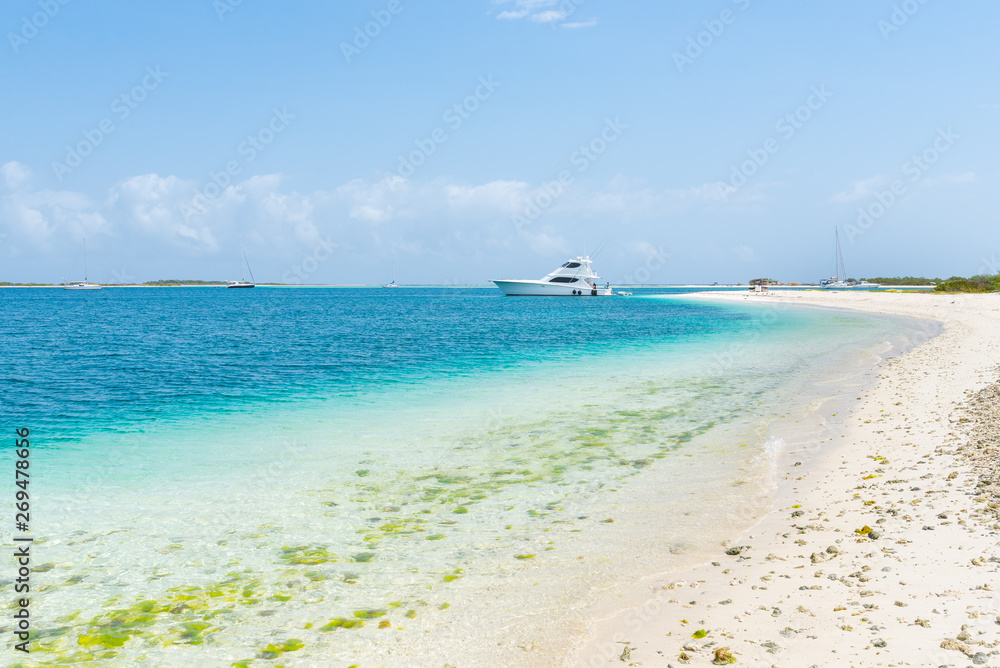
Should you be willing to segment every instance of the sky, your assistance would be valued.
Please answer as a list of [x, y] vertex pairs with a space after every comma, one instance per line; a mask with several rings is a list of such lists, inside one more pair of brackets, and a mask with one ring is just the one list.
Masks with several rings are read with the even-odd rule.
[[600, 275], [613, 283], [745, 282], [756, 277], [811, 283], [834, 274], [834, 234], [838, 231], [849, 277], [969, 275], [1000, 270], [1000, 5], [990, 0], [845, 0], [835, 3], [745, 0], [672, 3], [632, 0], [383, 0], [348, 2], [233, 0], [186, 0], [152, 3], [69, 0], [5, 0], [0, 18], [0, 281], [52, 283], [83, 279], [85, 239], [90, 280], [110, 284], [172, 278], [222, 280], [239, 278], [242, 248], [258, 282], [379, 284], [394, 276], [399, 284], [482, 284], [493, 278], [539, 278], [572, 256], [590, 252]]

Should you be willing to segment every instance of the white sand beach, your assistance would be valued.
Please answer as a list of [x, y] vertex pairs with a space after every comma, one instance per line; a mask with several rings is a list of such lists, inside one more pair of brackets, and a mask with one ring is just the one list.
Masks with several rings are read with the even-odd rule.
[[719, 546], [717, 557], [692, 570], [661, 575], [648, 580], [648, 602], [598, 622], [589, 641], [575, 649], [565, 663], [576, 666], [634, 665], [639, 666], [723, 665], [768, 666], [1000, 666], [1000, 486], [997, 482], [999, 430], [996, 384], [1000, 378], [1000, 295], [792, 291], [757, 295], [734, 293], [699, 294], [694, 298], [844, 308], [937, 320], [945, 327], [939, 336], [926, 335], [904, 354], [889, 357], [877, 367], [877, 376], [838, 427], [825, 430], [819, 442], [789, 444], [779, 461], [779, 483], [771, 512], [744, 533]]

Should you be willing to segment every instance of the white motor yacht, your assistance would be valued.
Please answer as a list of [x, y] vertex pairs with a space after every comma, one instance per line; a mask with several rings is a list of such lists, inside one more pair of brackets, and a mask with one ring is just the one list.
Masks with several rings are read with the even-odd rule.
[[589, 256], [579, 256], [568, 261], [552, 272], [539, 280], [523, 279], [492, 280], [507, 296], [610, 296], [614, 294], [609, 283], [604, 283], [593, 270]]

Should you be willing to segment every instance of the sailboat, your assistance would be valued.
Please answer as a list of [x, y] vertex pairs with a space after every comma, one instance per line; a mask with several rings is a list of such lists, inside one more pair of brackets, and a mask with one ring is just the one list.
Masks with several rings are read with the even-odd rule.
[[84, 238], [83, 246], [84, 248], [85, 270], [85, 277], [84, 281], [72, 282], [63, 286], [65, 290], [99, 290], [103, 287], [99, 284], [93, 284], [89, 283], [87, 262], [86, 243], [86, 239]]
[[395, 282], [394, 263], [393, 262], [392, 269], [392, 280], [389, 284], [385, 284], [381, 287], [388, 288], [397, 288], [401, 287]]
[[820, 281], [820, 286], [824, 289], [848, 290], [857, 289], [872, 289], [879, 288], [881, 284], [875, 284], [848, 278], [844, 263], [843, 256], [839, 239], [839, 229], [835, 227], [835, 246], [836, 250], [835, 263], [835, 269], [836, 275], [828, 279], [824, 279]]
[[238, 281], [231, 281], [227, 283], [226, 288], [256, 288], [255, 282], [249, 282], [245, 281], [245, 275], [244, 268], [250, 271], [252, 281], [255, 280], [245, 256], [245, 252], [241, 247], [241, 279]]

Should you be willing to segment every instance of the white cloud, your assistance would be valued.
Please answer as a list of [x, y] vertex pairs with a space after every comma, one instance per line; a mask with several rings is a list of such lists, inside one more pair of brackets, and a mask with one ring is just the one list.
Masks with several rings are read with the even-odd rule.
[[528, 183], [513, 181], [495, 181], [479, 186], [473, 186], [450, 184], [445, 186], [444, 190], [450, 206], [456, 210], [467, 210], [472, 209], [493, 210], [510, 214], [518, 209], [523, 201], [530, 187]]
[[977, 175], [972, 171], [961, 174], [944, 175], [936, 177], [929, 177], [922, 180], [921, 185], [927, 187], [958, 185], [962, 185], [977, 182]]
[[[6, 257], [51, 258], [44, 279], [59, 279], [70, 253], [78, 253], [81, 238], [88, 237], [94, 279], [110, 281], [109, 266], [121, 275], [141, 280], [179, 276], [227, 279], [232, 256], [243, 245], [254, 260], [254, 271], [276, 281], [321, 242], [336, 246], [338, 259], [308, 278], [317, 281], [352, 278], [393, 258], [418, 258], [424, 272], [459, 263], [485, 273], [488, 267], [521, 268], [532, 276], [539, 257], [548, 261], [579, 252], [580, 243], [623, 233], [620, 225], [655, 223], [655, 229], [663, 229], [664, 221], [699, 210], [714, 211], [734, 205], [725, 201], [721, 183], [678, 188], [654, 188], [642, 180], [619, 175], [601, 187], [591, 188], [578, 181], [553, 198], [550, 185], [500, 179], [475, 184], [446, 178], [419, 182], [393, 175], [380, 179], [355, 179], [329, 189], [298, 193], [281, 174], [254, 176], [228, 186], [215, 199], [203, 198], [199, 209], [185, 216], [202, 183], [172, 175], [146, 174], [129, 177], [113, 185], [102, 200], [78, 192], [31, 190], [29, 170], [8, 166], [0, 180], [0, 234], [7, 234], [0, 251]], [[526, 226], [515, 226], [514, 215], [523, 216], [530, 202], [545, 202]]]
[[0, 166], [0, 174], [2, 174], [7, 190], [17, 190], [29, 183], [31, 176], [30, 169], [24, 165], [16, 161], [12, 161]]
[[334, 193], [337, 200], [346, 204], [350, 207], [350, 217], [356, 220], [376, 224], [386, 222], [391, 219], [396, 210], [395, 200], [405, 198], [407, 193], [406, 182], [402, 177], [392, 176], [373, 184], [369, 183], [362, 179], [356, 179], [337, 188]]
[[539, 12], [532, 15], [531, 19], [538, 22], [549, 23], [562, 20], [566, 17], [566, 14], [562, 12], [554, 10], [546, 10], [548, 11]]
[[82, 194], [69, 191], [31, 190], [29, 186], [32, 176], [30, 169], [18, 162], [8, 162], [0, 168], [6, 191], [0, 203], [0, 225], [12, 245], [26, 245], [41, 249], [48, 249], [54, 241], [67, 235], [77, 238], [108, 232], [108, 223], [98, 210], [97, 206]]
[[543, 229], [536, 232], [532, 231], [527, 231], [522, 234], [522, 239], [526, 242], [533, 253], [542, 256], [565, 256], [571, 253], [571, 247], [565, 238], [549, 229]]
[[508, 20], [527, 19], [536, 22], [573, 29], [591, 27], [597, 25], [597, 19], [582, 21], [568, 22], [567, 20], [576, 13], [578, 9], [586, 0], [495, 0], [494, 4], [503, 5], [513, 4], [514, 8], [501, 11], [496, 15], [498, 19]]
[[[156, 174], [149, 174], [129, 178], [112, 188], [108, 203], [124, 227], [132, 227], [144, 236], [168, 243], [173, 246], [199, 253], [216, 251], [219, 247], [206, 216], [189, 219], [182, 212], [180, 205], [192, 199], [194, 192], [194, 183], [183, 181], [175, 176], [161, 177]], [[229, 187], [221, 199], [233, 197]], [[213, 206], [217, 207], [219, 200], [213, 200]]]
[[857, 201], [871, 197], [877, 189], [886, 185], [889, 181], [889, 177], [884, 175], [879, 174], [869, 178], [856, 181], [851, 185], [849, 189], [839, 192], [831, 197], [831, 202], [842, 203], [848, 203]]

